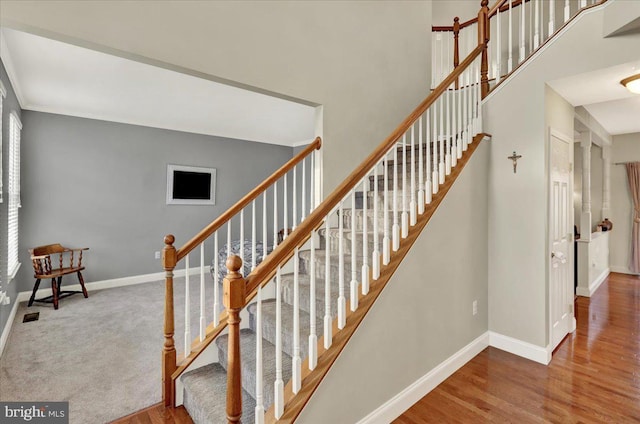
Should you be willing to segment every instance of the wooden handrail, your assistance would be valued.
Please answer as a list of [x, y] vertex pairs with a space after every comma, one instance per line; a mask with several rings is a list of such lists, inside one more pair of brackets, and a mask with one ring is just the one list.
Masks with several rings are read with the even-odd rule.
[[482, 53], [484, 46], [479, 44], [446, 79], [442, 81], [431, 93], [356, 169], [297, 227], [288, 235], [286, 239], [247, 276], [247, 294], [255, 291], [259, 285], [267, 284], [268, 279], [285, 260], [292, 255], [295, 248], [303, 244], [312, 232], [321, 225], [325, 218], [338, 204], [368, 173], [385, 155], [394, 144], [411, 126], [455, 81], [468, 66]]
[[268, 177], [261, 183], [208, 225], [196, 235], [177, 250], [177, 261], [179, 261], [205, 240], [230, 219], [242, 210], [280, 178], [292, 169], [297, 164], [303, 160], [307, 155], [321, 147], [322, 141], [320, 137], [315, 137], [317, 138], [303, 150]]

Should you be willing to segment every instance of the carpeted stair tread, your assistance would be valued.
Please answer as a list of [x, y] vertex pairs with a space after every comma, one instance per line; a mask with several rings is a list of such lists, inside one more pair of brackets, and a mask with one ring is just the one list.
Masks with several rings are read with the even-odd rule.
[[[226, 413], [226, 398], [227, 374], [224, 368], [217, 362], [186, 373], [181, 378], [184, 385], [184, 405], [195, 424], [217, 424], [227, 422]], [[246, 424], [253, 423], [256, 403], [252, 396], [243, 389], [242, 396], [242, 422]]]
[[[299, 276], [299, 295], [300, 309], [308, 313], [310, 312], [310, 293], [311, 291], [309, 275], [304, 274]], [[324, 279], [316, 278], [316, 288], [315, 292], [316, 308], [316, 317], [321, 320], [324, 317], [325, 309], [325, 283]], [[289, 304], [293, 304], [293, 287], [294, 281], [293, 274], [283, 274], [282, 279], [283, 301]], [[336, 318], [337, 314], [338, 279], [331, 280], [331, 316]], [[349, 282], [345, 279], [345, 296], [349, 295], [347, 292]], [[318, 334], [321, 334], [321, 327], [317, 327]]]
[[[240, 330], [241, 367], [242, 385], [243, 389], [254, 396], [256, 389], [256, 334], [249, 328]], [[265, 411], [274, 403], [274, 384], [276, 377], [276, 369], [275, 346], [271, 343], [263, 339], [262, 343], [263, 361], [263, 399]], [[218, 348], [218, 355], [220, 364], [225, 368], [227, 364], [227, 356], [228, 335], [225, 334], [217, 338], [215, 342]], [[282, 358], [282, 371], [283, 381], [285, 385], [291, 378], [291, 357], [283, 351]]]
[[[271, 299], [262, 302], [262, 331], [263, 338], [275, 346], [276, 340], [276, 299]], [[288, 355], [293, 356], [293, 306], [283, 301], [281, 305], [282, 341], [282, 348]], [[300, 355], [303, 361], [307, 357], [308, 353], [308, 336], [310, 332], [310, 316], [308, 312], [303, 309], [302, 304], [299, 312], [300, 324]], [[256, 331], [256, 316], [257, 304], [253, 303], [248, 307], [250, 327], [253, 331]], [[316, 317], [316, 333], [322, 332], [322, 319]], [[308, 293], [304, 297], [301, 289], [300, 294], [301, 305], [305, 297], [307, 298], [306, 303], [309, 304]], [[291, 304], [292, 302], [293, 290], [291, 290]]]

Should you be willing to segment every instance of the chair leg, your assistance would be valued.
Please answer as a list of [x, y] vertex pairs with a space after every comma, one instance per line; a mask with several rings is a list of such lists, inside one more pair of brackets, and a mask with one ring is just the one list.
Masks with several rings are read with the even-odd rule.
[[53, 300], [54, 309], [58, 310], [58, 290], [56, 278], [52, 278], [51, 283], [52, 288]]
[[86, 289], [83, 277], [80, 271], [77, 272], [78, 277], [82, 290], [83, 294], [85, 298], [88, 298], [88, 294]]
[[36, 279], [35, 285], [34, 286], [33, 291], [28, 303], [28, 307], [31, 307], [33, 303], [38, 289], [41, 281], [41, 279]]
[[62, 276], [59, 276], [57, 280], [58, 295], [59, 294], [61, 293], [61, 286]]

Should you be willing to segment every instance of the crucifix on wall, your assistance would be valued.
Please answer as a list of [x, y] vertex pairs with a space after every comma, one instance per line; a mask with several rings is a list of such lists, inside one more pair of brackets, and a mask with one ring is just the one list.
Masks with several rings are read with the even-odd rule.
[[513, 161], [513, 172], [516, 173], [517, 165], [517, 160], [521, 158], [523, 156], [521, 155], [517, 155], [515, 151], [514, 151], [512, 155], [507, 158]]

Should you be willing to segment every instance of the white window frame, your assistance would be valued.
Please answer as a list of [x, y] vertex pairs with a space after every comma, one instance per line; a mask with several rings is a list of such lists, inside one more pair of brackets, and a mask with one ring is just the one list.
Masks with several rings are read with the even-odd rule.
[[7, 249], [8, 263], [7, 270], [9, 283], [14, 278], [20, 268], [19, 255], [19, 208], [21, 207], [20, 200], [20, 144], [22, 124], [16, 113], [12, 111], [9, 118], [9, 164], [8, 205], [8, 214]]
[[[181, 165], [167, 164], [167, 182], [166, 205], [215, 205], [216, 170], [215, 168], [201, 167]], [[173, 198], [173, 183], [174, 171], [195, 172], [197, 173], [210, 174], [211, 178], [210, 195], [209, 199], [177, 199]]]
[[3, 178], [2, 167], [2, 131], [3, 127], [2, 123], [3, 100], [7, 93], [4, 85], [0, 79], [0, 203], [3, 203], [3, 181], [2, 176]]

